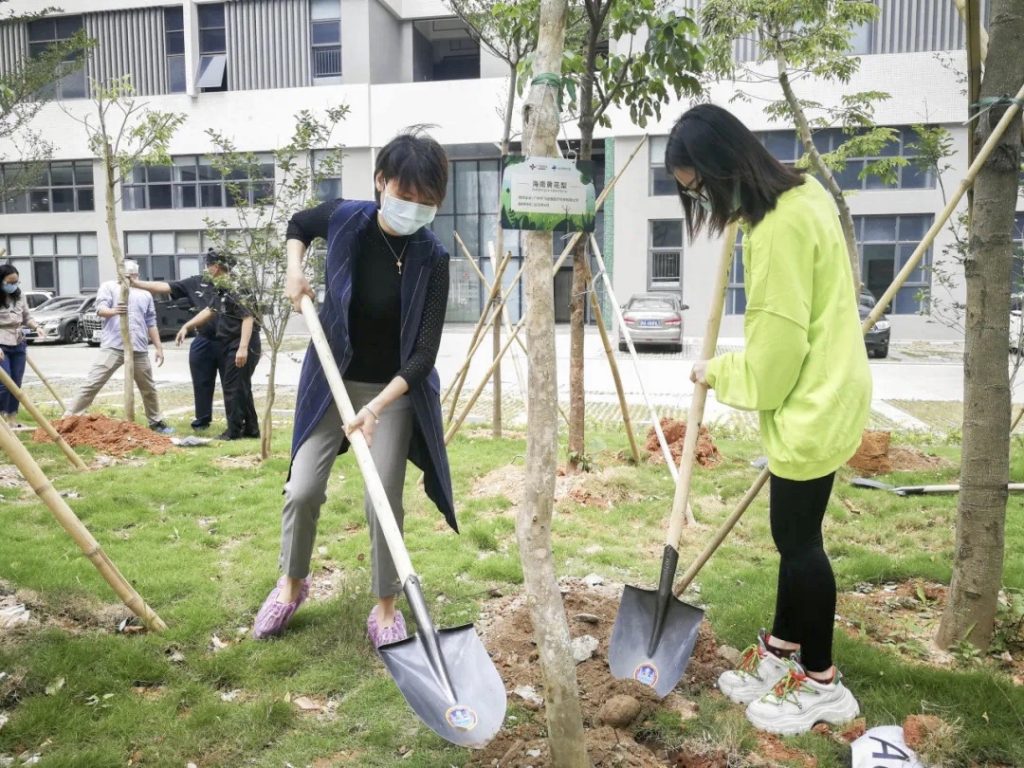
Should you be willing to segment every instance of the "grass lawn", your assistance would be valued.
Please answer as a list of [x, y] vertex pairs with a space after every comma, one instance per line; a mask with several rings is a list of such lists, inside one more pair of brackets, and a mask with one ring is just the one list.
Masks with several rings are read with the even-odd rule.
[[[365, 618], [373, 602], [368, 592], [369, 553], [358, 473], [352, 457], [339, 459], [332, 474], [313, 566], [326, 599], [311, 600], [297, 615], [285, 639], [258, 644], [243, 634], [276, 578], [282, 485], [287, 471], [288, 429], [276, 430], [275, 458], [261, 465], [248, 461], [254, 442], [220, 443], [79, 474], [71, 473], [55, 446], [30, 444], [29, 448], [119, 568], [170, 627], [166, 634], [116, 634], [116, 598], [43, 505], [25, 488], [1, 487], [0, 579], [31, 596], [34, 623], [0, 634], [1, 756], [39, 753], [44, 767], [200, 766], [462, 766], [472, 754], [445, 744], [417, 722], [365, 640]], [[836, 657], [870, 725], [898, 723], [909, 713], [933, 712], [960, 726], [953, 764], [1024, 766], [1024, 691], [993, 657], [979, 658], [962, 647], [945, 666], [915, 662], [908, 643], [881, 642], [866, 613], [837, 633]], [[409, 472], [406, 539], [439, 626], [474, 620], [494, 589], [512, 595], [523, 581], [514, 532], [514, 499], [481, 491], [477, 480], [497, 469], [522, 467], [523, 440], [492, 441], [463, 435], [450, 449], [462, 536], [454, 536], [417, 486], [419, 472]], [[841, 592], [910, 580], [949, 583], [956, 497], [909, 497], [849, 487], [846, 469], [837, 481], [825, 532]], [[552, 529], [562, 575], [601, 574], [607, 581], [651, 584], [658, 570], [665, 514], [671, 502], [671, 481], [663, 465], [605, 471], [587, 480], [596, 495], [617, 499], [611, 508], [560, 501]], [[721, 642], [742, 648], [771, 617], [775, 561], [763, 495], [697, 579], [711, 626]], [[753, 481], [758, 444], [747, 435], [716, 435], [725, 462], [713, 470], [697, 470], [693, 495], [696, 517], [707, 525], [684, 534], [681, 562], [686, 564]], [[711, 691], [701, 694], [697, 718], [653, 723], [676, 739], [729, 740], [749, 745], [753, 736], [736, 708]], [[1024, 509], [1016, 496], [1008, 510], [1004, 583], [1012, 611], [1024, 598]], [[891, 476], [897, 483], [955, 481], [958, 445], [917, 443], [917, 447], [951, 460], [946, 471]], [[598, 472], [621, 463], [614, 456], [626, 445], [617, 431], [594, 429], [590, 445]], [[788, 742], [819, 757], [819, 766], [840, 766], [842, 757], [831, 740], [812, 734]], [[1001, 624], [999, 652], [1024, 653], [1020, 627]], [[1024, 480], [1024, 461], [1016, 444], [1014, 480]]]

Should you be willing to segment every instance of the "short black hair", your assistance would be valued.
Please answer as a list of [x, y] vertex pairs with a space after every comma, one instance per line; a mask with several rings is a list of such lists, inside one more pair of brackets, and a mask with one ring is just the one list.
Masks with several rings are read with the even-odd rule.
[[[10, 294], [5, 291], [0, 291], [0, 298], [2, 298], [5, 306], [9, 306], [17, 301], [21, 296], [20, 286], [17, 290]], [[0, 265], [0, 283], [4, 282], [6, 277], [12, 274], [20, 276], [20, 272], [10, 263]]]
[[[435, 205], [440, 206], [446, 196], [448, 180], [448, 157], [442, 146], [425, 132], [427, 126], [410, 126], [386, 144], [377, 155], [374, 172], [374, 181], [382, 173], [385, 182], [394, 178], [402, 189], [431, 201]], [[380, 195], [377, 191], [376, 198], [379, 203]]]
[[[674, 125], [668, 139], [665, 156], [665, 166], [670, 174], [681, 168], [693, 169], [697, 175], [700, 190], [710, 199], [712, 211], [708, 212], [676, 182], [679, 195], [686, 217], [688, 234], [692, 239], [707, 226], [710, 234], [719, 236], [730, 222], [742, 218], [752, 225], [758, 224], [775, 206], [780, 195], [804, 182], [804, 171], [785, 166], [770, 154], [758, 139], [743, 123], [727, 110], [713, 104], [700, 104], [685, 112]], [[737, 186], [739, 190], [739, 209], [734, 203]]]
[[205, 262], [207, 266], [218, 265], [230, 270], [235, 266], [236, 261], [234, 257], [217, 251], [211, 247], [208, 250], [205, 256]]

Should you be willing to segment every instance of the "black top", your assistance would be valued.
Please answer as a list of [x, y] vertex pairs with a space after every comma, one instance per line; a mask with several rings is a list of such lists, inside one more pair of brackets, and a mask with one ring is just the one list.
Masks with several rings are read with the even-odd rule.
[[[169, 282], [171, 291], [170, 295], [173, 300], [187, 298], [191, 306], [198, 311], [214, 305], [217, 299], [217, 290], [206, 274], [194, 275], [179, 281]], [[197, 334], [212, 340], [217, 338], [217, 315], [198, 329]]]
[[[237, 346], [241, 338], [242, 322], [245, 318], [252, 317], [252, 312], [240, 303], [233, 294], [227, 291], [222, 290], [217, 293], [215, 301], [212, 306], [218, 319], [217, 328], [217, 339], [228, 347]], [[249, 346], [250, 349], [259, 347], [259, 325], [257, 320], [254, 324]]]
[[[408, 242], [408, 237], [387, 236], [375, 221], [361, 236], [357, 246], [353, 274], [352, 299], [349, 312], [350, 340], [354, 356], [344, 375], [351, 380], [372, 383], [388, 383], [397, 375], [403, 377], [410, 387], [423, 381], [433, 368], [442, 335], [449, 283], [448, 259], [440, 259], [432, 270], [426, 293], [423, 317], [412, 354], [405, 365], [401, 365], [401, 279], [396, 262]], [[341, 202], [340, 198], [294, 214], [288, 225], [286, 238], [301, 240], [307, 247], [314, 238], [326, 238], [330, 216]]]

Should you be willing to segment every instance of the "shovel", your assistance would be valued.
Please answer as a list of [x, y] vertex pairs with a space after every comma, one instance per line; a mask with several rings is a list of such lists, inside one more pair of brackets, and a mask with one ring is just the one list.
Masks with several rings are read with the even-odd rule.
[[[871, 479], [858, 477], [851, 480], [851, 486], [890, 491], [902, 496], [933, 494], [958, 493], [962, 487], [958, 484], [906, 486], [895, 486]], [[1008, 491], [1015, 492], [1024, 491], [1024, 483], [1010, 483], [1006, 486]]]
[[[673, 596], [673, 587], [678, 561], [678, 544], [684, 524], [697, 445], [708, 389], [706, 385], [696, 384], [691, 401], [678, 478], [663, 553], [658, 590], [649, 590], [629, 585], [625, 586], [611, 638], [608, 656], [611, 672], [618, 679], [633, 679], [654, 689], [659, 697], [664, 697], [674, 688], [683, 675], [693, 651], [704, 611]], [[717, 281], [703, 341], [701, 360], [711, 359], [715, 353], [736, 236], [736, 225], [726, 229]]]
[[[416, 634], [398, 642], [382, 646], [378, 649], [382, 659], [411, 708], [427, 726], [445, 740], [460, 746], [480, 748], [486, 745], [502, 726], [506, 709], [506, 694], [504, 685], [489, 655], [471, 624], [438, 630], [431, 621], [417, 575], [414, 570], [368, 446], [361, 432], [355, 431], [349, 438], [379, 522], [417, 626]], [[334, 398], [344, 423], [349, 424], [356, 416], [311, 299], [302, 297], [302, 312]]]

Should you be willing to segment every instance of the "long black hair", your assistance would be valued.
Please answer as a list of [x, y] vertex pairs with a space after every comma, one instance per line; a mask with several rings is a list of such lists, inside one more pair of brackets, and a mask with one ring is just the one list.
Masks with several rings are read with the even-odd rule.
[[[2, 299], [5, 307], [17, 303], [21, 296], [20, 286], [17, 290], [10, 294], [5, 291], [0, 290], [0, 299]], [[18, 271], [12, 264], [4, 264], [0, 266], [0, 283], [3, 283], [9, 275], [13, 274], [21, 277]]]
[[[427, 126], [419, 125], [408, 128], [388, 142], [377, 155], [374, 172], [374, 180], [381, 173], [385, 182], [392, 179], [397, 180], [400, 189], [417, 194], [439, 207], [446, 196], [448, 180], [448, 157], [442, 146], [425, 132]], [[376, 197], [379, 204], [381, 194], [378, 190]]]
[[754, 226], [773, 210], [781, 193], [804, 183], [803, 171], [785, 166], [772, 156], [753, 133], [726, 109], [710, 104], [700, 104], [690, 109], [677, 120], [668, 139], [664, 164], [670, 173], [682, 168], [693, 169], [696, 174], [696, 190], [710, 200], [711, 212], [707, 211], [676, 182], [681, 202], [686, 215], [687, 230], [691, 240], [706, 227], [712, 235], [719, 235], [731, 221], [742, 218]]

